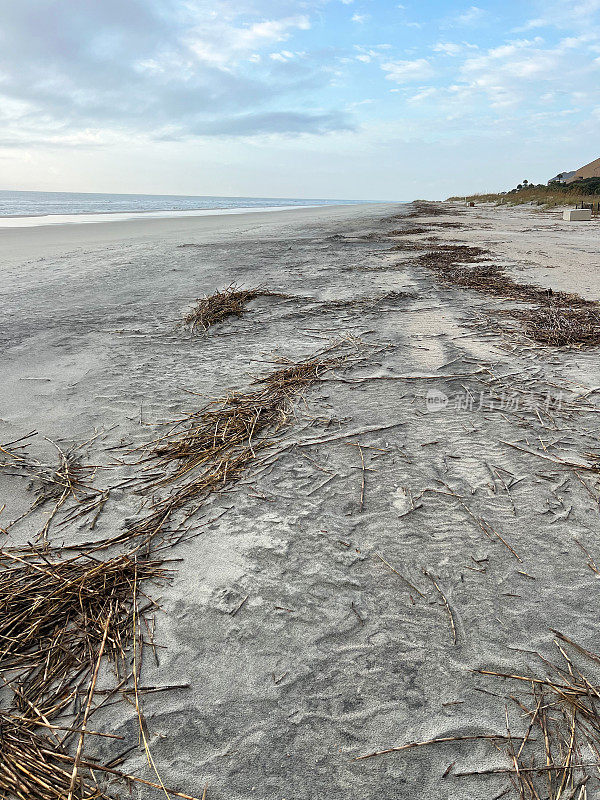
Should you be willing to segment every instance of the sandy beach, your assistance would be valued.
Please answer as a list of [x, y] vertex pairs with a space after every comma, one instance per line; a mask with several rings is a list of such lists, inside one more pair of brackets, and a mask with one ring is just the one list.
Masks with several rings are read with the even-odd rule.
[[[277, 434], [276, 458], [258, 459], [221, 492], [215, 491], [186, 523], [189, 538], [170, 550], [172, 581], [145, 590], [160, 603], [147, 632], [142, 684], [186, 687], [143, 697], [148, 742], [163, 785], [205, 800], [487, 800], [518, 795], [508, 773], [506, 705], [523, 687], [476, 670], [522, 675], [544, 674], [538, 656], [556, 658], [553, 629], [595, 652], [598, 576], [598, 428], [600, 365], [597, 348], [550, 347], [534, 340], [520, 321], [505, 314], [510, 301], [447, 283], [419, 258], [429, 248], [450, 244], [484, 248], [514, 281], [600, 300], [597, 222], [566, 224], [559, 212], [489, 206], [369, 204], [229, 215], [0, 230], [1, 367], [0, 445], [36, 431], [27, 451], [45, 463], [56, 459], [54, 441], [64, 450], [80, 443], [83, 462], [98, 465], [94, 485], [111, 490], [99, 516], [59, 526], [70, 505], [61, 509], [47, 532], [53, 546], [116, 536], [150, 501], [127, 488], [126, 479], [139, 473], [130, 453], [208, 401], [251, 389], [254, 380], [278, 368], [278, 359], [303, 360], [342, 340], [348, 359], [294, 398], [294, 414]], [[124, 739], [86, 738], [86, 757], [108, 762], [131, 747], [118, 769], [156, 782], [138, 741], [139, 719], [132, 703], [121, 702], [95, 712], [93, 727]], [[46, 505], [13, 524], [33, 503], [28, 481], [0, 468], [0, 541], [8, 548], [34, 541], [50, 510]], [[197, 299], [233, 284], [281, 293], [252, 300], [243, 314], [193, 334], [179, 325]], [[523, 737], [529, 720], [510, 708], [511, 734]], [[452, 741], [377, 755], [371, 754], [436, 737]], [[136, 783], [133, 797], [159, 797], [160, 793]], [[128, 796], [122, 784], [111, 782], [113, 796]], [[104, 669], [98, 685], [111, 686], [110, 669]]]

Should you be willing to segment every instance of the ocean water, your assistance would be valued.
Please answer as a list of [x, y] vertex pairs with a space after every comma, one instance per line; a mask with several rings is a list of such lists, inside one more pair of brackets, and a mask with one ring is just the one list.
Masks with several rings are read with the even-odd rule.
[[184, 216], [198, 214], [236, 213], [250, 211], [357, 203], [362, 201], [311, 199], [156, 195], [15, 191], [0, 191], [0, 227], [22, 227], [69, 222], [95, 222], [134, 218], [139, 215], [158, 216]]

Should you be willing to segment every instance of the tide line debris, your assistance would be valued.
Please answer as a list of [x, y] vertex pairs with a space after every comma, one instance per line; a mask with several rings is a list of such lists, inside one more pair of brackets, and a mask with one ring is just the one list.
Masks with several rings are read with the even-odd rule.
[[509, 308], [501, 310], [503, 314], [522, 321], [527, 335], [537, 342], [555, 347], [568, 346], [595, 346], [600, 344], [600, 310], [598, 304], [578, 295], [514, 281], [502, 266], [490, 263], [487, 250], [462, 244], [446, 244], [429, 247], [418, 259], [419, 264], [434, 271], [443, 282], [516, 302], [532, 303], [535, 307], [528, 309]]
[[294, 400], [312, 385], [321, 380], [326, 372], [345, 363], [353, 351], [352, 346], [337, 344], [298, 362], [281, 361], [282, 367], [254, 381], [255, 389], [245, 392], [233, 392], [223, 399], [214, 401], [177, 421], [168, 433], [138, 448], [141, 456], [136, 463], [145, 469], [136, 480], [137, 492], [151, 495], [168, 486], [173, 487], [168, 494], [153, 502], [150, 513], [132, 523], [120, 539], [134, 539], [141, 537], [144, 542], [163, 532], [175, 513], [185, 507], [192, 506], [186, 519], [196, 512], [211, 493], [221, 491], [237, 481], [245, 470], [265, 451], [276, 443], [278, 432], [290, 422], [294, 415]]
[[[164, 787], [150, 752], [146, 725], [139, 698], [148, 691], [163, 691], [182, 687], [143, 687], [140, 683], [144, 645], [155, 646], [147, 617], [158, 608], [145, 589], [147, 583], [163, 583], [169, 579], [168, 561], [151, 550], [155, 535], [162, 534], [167, 547], [177, 541], [168, 538], [173, 512], [193, 504], [192, 514], [208, 495], [231, 485], [254, 460], [277, 440], [277, 433], [294, 419], [296, 399], [330, 369], [343, 365], [357, 349], [351, 341], [339, 343], [299, 361], [279, 360], [277, 370], [255, 380], [249, 392], [234, 392], [176, 421], [167, 434], [142, 447], [136, 464], [143, 466], [133, 487], [145, 494], [171, 487], [168, 494], [155, 502], [150, 513], [116, 538], [54, 548], [47, 543], [0, 549], [0, 675], [11, 702], [0, 710], [0, 793], [3, 797], [33, 800], [88, 800], [114, 797], [98, 785], [96, 778], [102, 775], [162, 790], [168, 795], [195, 800], [189, 795]], [[157, 781], [150, 781], [115, 770], [119, 759], [102, 764], [84, 755], [88, 737], [111, 736], [91, 729], [88, 721], [106, 704], [129, 697], [139, 722], [140, 740]], [[65, 456], [60, 479], [25, 453], [26, 438], [3, 446], [0, 454], [18, 473], [39, 478], [43, 499], [49, 485], [52, 499], [59, 500], [67, 487], [72, 494], [89, 487], [91, 472]], [[102, 661], [110, 663], [114, 674], [113, 689], [96, 689]], [[117, 545], [126, 545], [130, 550], [100, 558], [100, 550]], [[151, 641], [142, 636], [143, 624]]]

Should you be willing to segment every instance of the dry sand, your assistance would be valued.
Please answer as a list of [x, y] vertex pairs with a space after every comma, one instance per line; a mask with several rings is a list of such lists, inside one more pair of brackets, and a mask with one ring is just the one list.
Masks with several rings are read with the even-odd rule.
[[[241, 482], [234, 490], [212, 498], [198, 519], [201, 535], [176, 549], [177, 569], [173, 584], [161, 590], [163, 613], [156, 618], [159, 667], [146, 658], [144, 684], [189, 683], [190, 689], [147, 697], [145, 702], [152, 752], [165, 784], [199, 796], [208, 783], [207, 800], [415, 800], [491, 800], [508, 786], [506, 776], [457, 777], [443, 773], [511, 765], [489, 742], [454, 742], [355, 762], [357, 756], [419, 739], [505, 733], [505, 696], [511, 687], [472, 672], [479, 667], [521, 673], [536, 661], [532, 651], [553, 655], [551, 627], [597, 651], [598, 578], [582, 548], [599, 560], [597, 477], [555, 462], [558, 457], [580, 463], [599, 451], [597, 422], [600, 363], [597, 351], [557, 351], [534, 344], [493, 314], [504, 302], [438, 284], [409, 251], [394, 252], [385, 233], [402, 226], [407, 207], [389, 205], [326, 208], [221, 217], [156, 220], [0, 231], [0, 285], [2, 297], [0, 443], [36, 429], [40, 435], [34, 454], [51, 452], [41, 436], [72, 444], [102, 433], [89, 449], [92, 462], [110, 464], [116, 443], [149, 441], [158, 421], [170, 420], [210, 398], [248, 387], [254, 375], [270, 371], [274, 355], [301, 359], [340, 334], [351, 334], [367, 344], [365, 363], [309, 390], [287, 435], [293, 442], [332, 437], [328, 443], [287, 449], [270, 470]], [[423, 234], [488, 247], [518, 281], [534, 282], [600, 299], [597, 253], [598, 223], [563, 224], [557, 212], [455, 207], [455, 215], [418, 219], [418, 224], [458, 223]], [[322, 313], [314, 305], [271, 297], [254, 301], [245, 315], [193, 338], [175, 326], [195, 298], [235, 282], [324, 300], [379, 296], [390, 291], [411, 292], [411, 296], [358, 312], [350, 307]], [[0, 525], [18, 516], [32, 501], [22, 480], [0, 473]], [[135, 710], [123, 703], [95, 716], [94, 726], [137, 742]], [[93, 535], [114, 535], [140, 500], [115, 490]], [[125, 743], [90, 739], [86, 753], [105, 757], [125, 749]], [[10, 529], [10, 540], [26, 541], [40, 528], [41, 514]], [[142, 753], [134, 750], [122, 769], [153, 779]], [[51, 531], [54, 541], [91, 535], [85, 527]], [[449, 398], [446, 407], [431, 413], [426, 402], [437, 391]], [[426, 568], [447, 599], [456, 629], [455, 645], [446, 610]], [[544, 401], [562, 391], [567, 404], [548, 413]], [[515, 550], [483, 532], [480, 517]], [[406, 577], [424, 596], [411, 589], [378, 555]], [[102, 472], [97, 485], [117, 482], [112, 472]]]

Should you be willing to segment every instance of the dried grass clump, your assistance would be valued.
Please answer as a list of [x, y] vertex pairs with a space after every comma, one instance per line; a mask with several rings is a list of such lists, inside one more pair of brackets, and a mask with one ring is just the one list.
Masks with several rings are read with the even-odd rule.
[[507, 773], [520, 798], [563, 800], [587, 797], [585, 787], [598, 782], [600, 771], [600, 657], [577, 644], [555, 630], [555, 643], [560, 655], [560, 661], [554, 664], [542, 658], [545, 668], [545, 675], [519, 675], [480, 670], [481, 674], [506, 679], [520, 684], [521, 691], [510, 697], [527, 723], [525, 734], [519, 742], [509, 738], [507, 753], [510, 766], [478, 771], [469, 774]]
[[258, 288], [243, 290], [233, 284], [222, 291], [218, 291], [199, 300], [194, 308], [184, 317], [183, 325], [193, 333], [200, 331], [206, 332], [212, 326], [232, 316], [240, 317], [244, 312], [246, 305], [251, 301], [262, 296], [272, 296], [285, 297], [283, 294]]
[[114, 664], [118, 675], [127, 674], [126, 651], [131, 641], [136, 586], [150, 579], [162, 580], [166, 575], [160, 561], [136, 559], [124, 554], [102, 562], [84, 552], [68, 559], [61, 559], [59, 550], [0, 551], [0, 673], [12, 672], [17, 679], [18, 690], [13, 700], [22, 717], [32, 720], [51, 719], [72, 704], [79, 690], [86, 684], [94, 670], [105, 631], [109, 632], [104, 652]]
[[50, 735], [37, 733], [31, 723], [20, 720], [5, 712], [0, 711], [1, 742], [0, 747], [0, 789], [3, 798], [18, 798], [22, 800], [65, 800], [70, 796], [84, 800], [91, 800], [108, 797], [93, 782], [88, 772], [83, 778], [78, 772], [71, 787], [72, 769], [65, 762], [65, 752]]
[[[106, 699], [118, 691], [132, 691], [141, 727], [142, 720], [138, 699], [138, 679], [143, 649], [140, 637], [140, 620], [157, 606], [144, 595], [144, 608], [138, 608], [141, 584], [150, 580], [164, 581], [167, 574], [160, 560], [133, 558], [125, 554], [102, 562], [84, 551], [69, 559], [61, 559], [59, 549], [0, 551], [0, 673], [6, 687], [13, 692], [12, 707], [1, 712], [0, 789], [2, 796], [42, 800], [72, 800], [76, 797], [91, 798], [104, 797], [83, 759], [85, 736], [96, 735], [87, 725], [89, 718], [103, 704], [94, 704], [96, 684], [102, 659], [107, 658], [114, 666], [117, 684]], [[98, 771], [111, 771], [110, 767], [97, 764]]]
[[29, 479], [35, 499], [29, 510], [20, 519], [37, 509], [51, 503], [53, 507], [40, 533], [40, 538], [46, 538], [50, 524], [60, 509], [69, 501], [73, 501], [75, 505], [63, 522], [71, 521], [96, 511], [95, 520], [108, 498], [108, 491], [92, 486], [97, 466], [82, 464], [81, 449], [86, 443], [71, 448], [65, 452], [53, 442], [58, 454], [58, 464], [52, 465], [43, 463], [31, 456], [27, 451], [31, 438], [37, 435], [35, 431], [20, 439], [0, 446], [0, 469], [12, 475]]
[[558, 347], [565, 346], [596, 346], [600, 344], [600, 313], [597, 309], [577, 306], [570, 306], [562, 304], [550, 304], [544, 307], [521, 312], [519, 316], [525, 321], [525, 330], [528, 335], [535, 340], [546, 345]]

